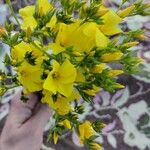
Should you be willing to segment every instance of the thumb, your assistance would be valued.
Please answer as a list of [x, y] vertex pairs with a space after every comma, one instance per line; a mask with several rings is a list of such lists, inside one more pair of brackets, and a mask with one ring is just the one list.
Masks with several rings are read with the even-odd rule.
[[39, 129], [37, 130], [41, 130], [43, 132], [44, 129], [46, 125], [52, 114], [52, 110], [50, 109], [48, 105], [44, 104], [40, 104], [40, 105], [36, 113], [25, 123], [30, 124], [33, 126], [35, 126]]

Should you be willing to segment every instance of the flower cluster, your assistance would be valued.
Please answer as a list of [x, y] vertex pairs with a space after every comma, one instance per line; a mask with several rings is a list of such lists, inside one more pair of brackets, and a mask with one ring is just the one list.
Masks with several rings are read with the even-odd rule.
[[[83, 113], [85, 108], [83, 106], [84, 101], [91, 103], [94, 96], [103, 89], [112, 92], [119, 88], [124, 88], [124, 86], [118, 83], [116, 77], [124, 73], [134, 73], [138, 71], [138, 66], [142, 61], [141, 59], [136, 57], [130, 48], [139, 44], [139, 39], [143, 40], [147, 37], [143, 36], [144, 30], [128, 31], [124, 31], [122, 23], [125, 17], [138, 14], [142, 15], [146, 15], [150, 6], [140, 2], [136, 2], [123, 10], [121, 6], [116, 12], [106, 7], [102, 0], [92, 0], [88, 1], [82, 0], [58, 0], [51, 3], [47, 0], [37, 0], [35, 5], [28, 6], [19, 10], [19, 13], [23, 22], [19, 22], [12, 9], [10, 1], [6, 0], [10, 7], [18, 25], [18, 30], [14, 35], [14, 24], [6, 23], [4, 28], [0, 26], [0, 37], [2, 41], [10, 46], [11, 50], [11, 54], [6, 56], [4, 62], [6, 66], [12, 66], [16, 73], [14, 76], [1, 71], [0, 74], [0, 94], [3, 95], [8, 89], [19, 86], [23, 86], [22, 100], [26, 102], [27, 100], [26, 95], [32, 92], [37, 92], [41, 97], [41, 102], [49, 105], [54, 111], [55, 124], [50, 130], [48, 139], [54, 139], [54, 143], [56, 144], [60, 136], [71, 130], [75, 130], [80, 138], [80, 143], [85, 145], [92, 150], [98, 150], [102, 148], [95, 140], [105, 125], [100, 121], [96, 121], [92, 122], [88, 121], [82, 122], [78, 120], [78, 115]], [[119, 65], [121, 69], [119, 70], [111, 67], [111, 63]], [[123, 1], [122, 6], [125, 2], [127, 1]]]

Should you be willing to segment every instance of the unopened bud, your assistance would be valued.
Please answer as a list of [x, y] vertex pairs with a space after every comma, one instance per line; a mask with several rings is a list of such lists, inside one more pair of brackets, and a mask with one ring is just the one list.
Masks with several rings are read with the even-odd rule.
[[130, 6], [122, 10], [118, 11], [117, 15], [118, 14], [121, 18], [124, 18], [128, 16], [135, 8], [135, 6], [133, 5]]
[[0, 26], [0, 37], [5, 36], [6, 35], [6, 31], [4, 27]]
[[139, 42], [129, 42], [122, 45], [125, 47], [133, 47], [139, 44]]

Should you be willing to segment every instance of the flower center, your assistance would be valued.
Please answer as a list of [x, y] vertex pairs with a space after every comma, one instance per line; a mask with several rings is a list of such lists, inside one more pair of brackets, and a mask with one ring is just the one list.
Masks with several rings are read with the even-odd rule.
[[53, 79], [58, 79], [59, 78], [59, 74], [56, 72], [55, 71], [52, 75]]

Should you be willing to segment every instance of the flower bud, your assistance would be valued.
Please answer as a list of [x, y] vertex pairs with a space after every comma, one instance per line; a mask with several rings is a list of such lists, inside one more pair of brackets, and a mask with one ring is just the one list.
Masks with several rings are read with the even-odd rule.
[[141, 40], [147, 40], [148, 38], [148, 37], [142, 34], [136, 37], [137, 38]]
[[62, 121], [58, 124], [62, 126], [63, 126], [68, 129], [71, 129], [71, 124], [69, 120], [66, 119]]
[[6, 90], [4, 87], [0, 87], [0, 96], [3, 96], [5, 94]]
[[139, 44], [139, 42], [129, 42], [122, 45], [125, 47], [133, 47]]
[[2, 37], [6, 35], [6, 32], [5, 27], [4, 29], [1, 25], [0, 27], [0, 37]]
[[73, 52], [73, 56], [74, 55], [78, 57], [82, 56], [84, 55], [78, 52]]
[[124, 71], [122, 70], [110, 70], [108, 74], [110, 77], [118, 76], [119, 75], [124, 73]]
[[30, 37], [32, 33], [32, 31], [30, 27], [27, 27], [26, 33], [27, 37]]
[[58, 135], [55, 131], [53, 135], [54, 144], [57, 144], [58, 140]]
[[106, 67], [106, 65], [104, 64], [100, 64], [96, 65], [92, 70], [92, 73], [102, 73], [102, 72]]
[[103, 62], [108, 62], [120, 60], [123, 55], [123, 53], [119, 51], [120, 52], [107, 53], [103, 55], [102, 56], [101, 58]]
[[125, 88], [125, 86], [118, 83], [115, 85], [115, 88], [120, 89]]
[[135, 6], [133, 5], [130, 6], [122, 10], [118, 11], [117, 15], [118, 14], [121, 18], [124, 18], [128, 16], [135, 8]]

